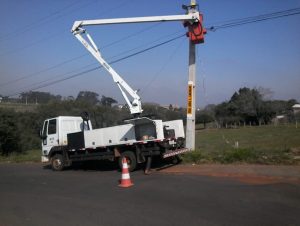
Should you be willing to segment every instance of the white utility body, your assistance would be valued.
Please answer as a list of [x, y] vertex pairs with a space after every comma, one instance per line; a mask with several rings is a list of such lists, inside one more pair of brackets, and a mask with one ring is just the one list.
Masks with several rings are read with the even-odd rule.
[[[159, 120], [155, 120], [145, 117], [141, 117], [142, 109], [141, 99], [136, 90], [132, 89], [126, 82], [106, 61], [92, 38], [86, 31], [85, 27], [89, 26], [128, 23], [158, 22], [173, 21], [182, 21], [189, 26], [200, 25], [199, 21], [201, 17], [198, 11], [189, 11], [186, 15], [159, 16], [92, 20], [75, 21], [71, 31], [80, 42], [95, 58], [112, 77], [120, 90], [134, 118], [126, 121], [124, 125], [110, 127], [97, 129], [93, 129], [87, 114], [81, 118], [79, 117], [60, 116], [55, 118], [45, 120], [41, 134], [42, 142], [42, 161], [45, 162], [51, 161], [53, 170], [61, 170], [75, 161], [106, 159], [114, 160], [118, 160], [121, 165], [121, 158], [126, 157], [129, 163], [130, 170], [134, 170], [136, 164], [145, 162], [147, 157], [150, 163], [151, 156], [158, 155], [164, 158], [174, 156], [189, 151], [184, 146], [185, 134], [182, 120], [165, 121]], [[196, 41], [202, 40], [196, 37]], [[195, 8], [195, 5], [190, 6]], [[194, 35], [194, 32], [189, 32]]]
[[163, 158], [177, 155], [187, 151], [184, 147], [184, 129], [182, 120], [165, 121], [159, 120], [154, 120], [144, 117], [129, 120], [123, 125], [116, 126], [97, 129], [93, 129], [90, 120], [84, 120], [80, 117], [59, 116], [58, 117], [45, 120], [41, 134], [42, 142], [42, 162], [51, 162], [53, 169], [60, 170], [65, 166], [69, 166], [73, 161], [94, 160], [104, 159], [115, 160], [123, 156], [129, 159], [131, 164], [131, 171], [135, 168], [136, 164], [144, 162], [147, 156], [159, 155]]

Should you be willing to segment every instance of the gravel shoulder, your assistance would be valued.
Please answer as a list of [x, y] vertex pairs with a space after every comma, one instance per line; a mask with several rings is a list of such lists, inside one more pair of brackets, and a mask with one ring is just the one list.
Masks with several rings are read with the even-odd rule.
[[238, 180], [245, 183], [254, 184], [284, 183], [300, 184], [300, 166], [298, 165], [293, 166], [277, 165], [262, 165], [240, 164], [220, 165], [222, 164], [206, 164], [202, 165], [188, 164], [182, 164], [174, 166], [156, 170], [164, 173], [183, 174], [188, 174], [205, 176], [218, 177], [226, 177]]

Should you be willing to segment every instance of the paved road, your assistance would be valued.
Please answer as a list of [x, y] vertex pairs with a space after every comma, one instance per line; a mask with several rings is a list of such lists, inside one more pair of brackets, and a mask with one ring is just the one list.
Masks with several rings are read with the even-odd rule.
[[294, 183], [249, 184], [226, 177], [213, 177], [184, 173], [170, 173], [156, 172], [146, 177], [141, 170], [131, 174], [131, 178], [134, 183], [133, 187], [125, 189], [117, 187], [121, 173], [114, 169], [84, 168], [80, 167], [62, 172], [54, 172], [49, 169], [43, 169], [40, 164], [0, 164], [0, 226], [20, 225], [24, 226], [45, 225], [139, 225], [145, 226], [154, 225], [278, 225], [300, 225], [300, 184]]

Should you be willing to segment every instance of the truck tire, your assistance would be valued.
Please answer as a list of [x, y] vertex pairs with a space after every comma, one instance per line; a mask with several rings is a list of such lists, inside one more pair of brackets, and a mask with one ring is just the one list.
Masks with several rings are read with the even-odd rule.
[[62, 171], [64, 168], [64, 160], [62, 155], [60, 154], [56, 154], [52, 157], [51, 158], [51, 165], [53, 170], [56, 171]]
[[135, 170], [137, 166], [137, 162], [135, 154], [131, 151], [126, 151], [122, 153], [121, 154], [121, 155], [118, 160], [119, 166], [122, 171], [122, 161], [123, 157], [125, 157], [127, 161], [129, 171], [131, 172]]
[[181, 163], [182, 160], [181, 160], [180, 156], [176, 155], [177, 156], [173, 156], [172, 159], [172, 164], [176, 165], [177, 164]]

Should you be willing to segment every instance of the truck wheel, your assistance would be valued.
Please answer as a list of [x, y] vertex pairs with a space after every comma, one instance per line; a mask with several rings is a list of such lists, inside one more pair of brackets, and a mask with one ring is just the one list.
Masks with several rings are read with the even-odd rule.
[[64, 160], [62, 155], [60, 154], [55, 154], [51, 159], [51, 165], [53, 170], [56, 171], [62, 171], [64, 168]]
[[121, 154], [121, 155], [118, 160], [120, 169], [122, 169], [122, 161], [123, 157], [125, 157], [127, 161], [129, 171], [131, 172], [135, 170], [137, 165], [137, 162], [136, 157], [134, 153], [130, 151], [126, 151], [122, 153]]
[[173, 156], [172, 159], [172, 164], [176, 164], [175, 165], [180, 163], [182, 161], [180, 157], [177, 155], [175, 156]]

